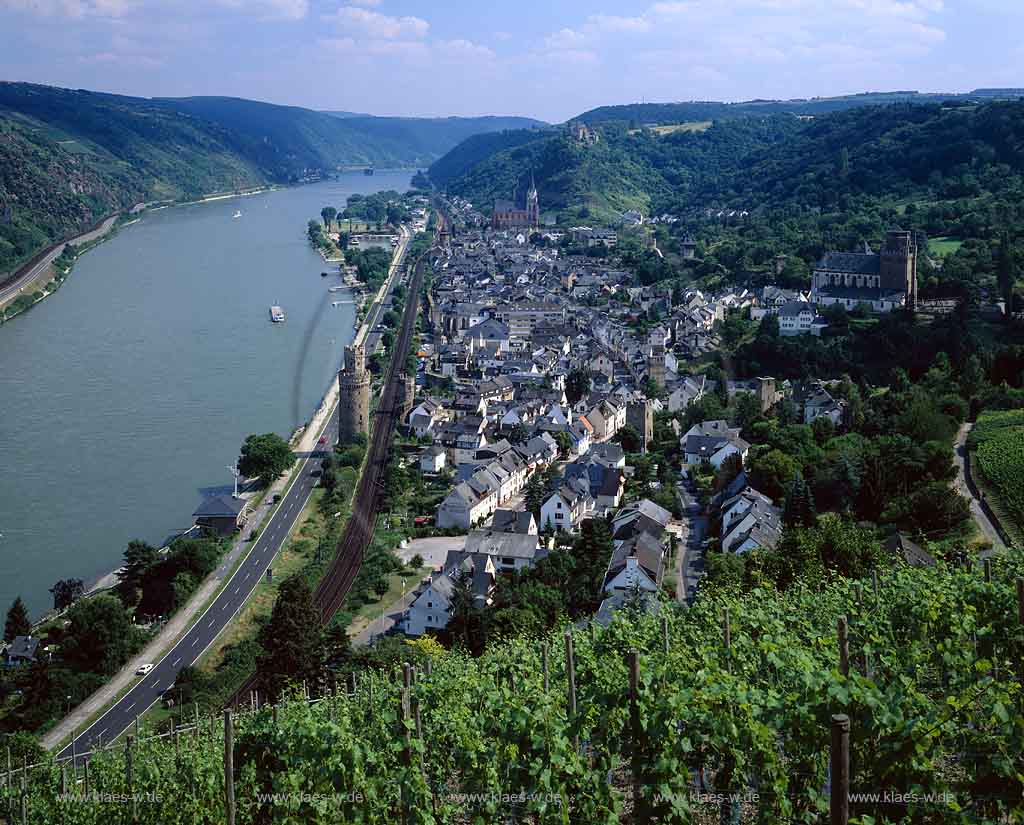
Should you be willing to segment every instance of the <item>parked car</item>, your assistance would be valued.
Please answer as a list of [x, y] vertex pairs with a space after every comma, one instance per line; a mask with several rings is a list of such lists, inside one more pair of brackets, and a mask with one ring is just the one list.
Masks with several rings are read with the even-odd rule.
[[145, 675], [152, 671], [154, 665], [150, 663], [147, 663], [140, 666], [136, 671], [136, 675]]

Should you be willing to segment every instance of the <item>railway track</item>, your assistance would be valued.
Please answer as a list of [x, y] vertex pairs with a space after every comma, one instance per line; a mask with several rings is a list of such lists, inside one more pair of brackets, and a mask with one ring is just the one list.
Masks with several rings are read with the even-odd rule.
[[[383, 476], [388, 463], [392, 439], [397, 425], [399, 382], [408, 354], [421, 298], [420, 294], [427, 257], [435, 250], [436, 245], [413, 264], [413, 276], [408, 288], [408, 298], [399, 335], [395, 343], [378, 405], [375, 411], [366, 461], [353, 501], [352, 512], [337, 546], [333, 562], [315, 590], [313, 597], [322, 625], [326, 626], [341, 607], [360, 569], [365, 552], [373, 536], [383, 487]], [[247, 703], [259, 684], [258, 674], [254, 674], [237, 690], [228, 705], [235, 706]], [[447, 217], [439, 211], [440, 220], [435, 237], [435, 242], [447, 225]]]

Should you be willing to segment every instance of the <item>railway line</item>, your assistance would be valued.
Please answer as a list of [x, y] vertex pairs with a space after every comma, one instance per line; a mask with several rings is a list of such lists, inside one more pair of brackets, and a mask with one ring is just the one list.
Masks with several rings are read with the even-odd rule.
[[[428, 256], [437, 249], [436, 245], [415, 262], [400, 330], [394, 346], [378, 404], [374, 413], [365, 466], [353, 499], [352, 512], [337, 546], [333, 561], [314, 593], [314, 603], [320, 615], [321, 624], [326, 626], [341, 607], [358, 573], [375, 529], [383, 486], [383, 478], [389, 459], [392, 439], [397, 425], [400, 383], [399, 379], [408, 355], [419, 307], [425, 265]], [[236, 706], [246, 704], [259, 685], [258, 675], [254, 674], [237, 690], [228, 705]], [[447, 217], [441, 212], [435, 242], [447, 226]]]

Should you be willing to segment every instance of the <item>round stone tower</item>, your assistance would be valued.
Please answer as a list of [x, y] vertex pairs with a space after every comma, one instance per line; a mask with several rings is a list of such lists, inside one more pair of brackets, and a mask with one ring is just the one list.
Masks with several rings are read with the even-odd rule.
[[371, 376], [365, 365], [364, 347], [360, 344], [345, 347], [344, 364], [338, 376], [339, 386], [338, 414], [339, 418], [339, 440], [343, 443], [350, 442], [358, 432], [369, 436], [369, 405]]

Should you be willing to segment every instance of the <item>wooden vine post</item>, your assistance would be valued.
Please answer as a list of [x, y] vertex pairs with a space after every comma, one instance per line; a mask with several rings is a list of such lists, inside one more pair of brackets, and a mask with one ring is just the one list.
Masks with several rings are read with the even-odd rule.
[[126, 736], [125, 747], [125, 776], [128, 794], [131, 799], [132, 813], [132, 823], [137, 822], [137, 804], [134, 792], [133, 779], [133, 746], [135, 739], [132, 735]]
[[[1024, 577], [1017, 577], [1015, 581], [1016, 587], [1018, 618], [1018, 622], [1024, 632]], [[1024, 651], [1020, 651], [1017, 655], [1019, 672], [1019, 678], [1022, 684], [1024, 684]], [[1024, 696], [1021, 696], [1021, 703], [1024, 707]]]
[[837, 622], [838, 643], [839, 651], [839, 670], [843, 676], [849, 676], [849, 650], [848, 639], [847, 618], [844, 616], [840, 616]]
[[639, 651], [634, 647], [627, 654], [627, 664], [629, 676], [630, 740], [630, 750], [633, 791], [634, 818], [638, 821], [645, 821], [640, 815], [642, 788], [641, 763], [641, 729], [639, 707]]
[[[568, 686], [567, 703], [568, 701], [568, 715], [570, 726], [575, 724], [577, 708], [576, 701], [576, 692], [575, 669], [573, 638], [571, 629], [565, 631], [566, 665], [567, 670]], [[573, 739], [574, 748], [578, 750], [579, 746], [578, 734], [574, 734]]]
[[830, 760], [831, 772], [830, 803], [830, 825], [848, 825], [849, 816], [850, 768], [849, 756], [850, 718], [844, 714], [832, 715]]
[[224, 767], [225, 789], [225, 812], [227, 825], [235, 825], [235, 798], [233, 752], [234, 739], [233, 732], [232, 714], [230, 709], [224, 709]]
[[723, 608], [723, 634], [726, 658], [727, 662], [727, 669], [730, 674], [732, 673], [731, 638], [731, 625], [729, 608]]
[[542, 660], [543, 682], [543, 687], [545, 694], [549, 691], [549, 645], [546, 641], [542, 643]]

